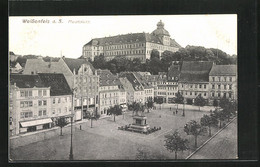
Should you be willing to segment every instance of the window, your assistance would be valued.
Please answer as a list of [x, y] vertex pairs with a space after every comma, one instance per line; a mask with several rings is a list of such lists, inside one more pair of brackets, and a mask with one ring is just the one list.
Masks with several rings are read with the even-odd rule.
[[192, 95], [192, 92], [190, 92], [190, 95]]
[[216, 96], [214, 95], [216, 94], [212, 93], [212, 97]]
[[53, 98], [53, 104], [55, 104], [55, 98]]
[[61, 98], [58, 98], [58, 103], [60, 103], [61, 102]]
[[215, 81], [215, 77], [212, 77], [212, 81]]
[[31, 97], [32, 95], [32, 91], [20, 91], [20, 97]]
[[229, 95], [230, 99], [232, 96], [232, 94], [230, 92]]
[[195, 97], [197, 94], [197, 92], [195, 92]]
[[195, 88], [197, 88], [197, 84], [195, 84]]
[[38, 102], [38, 106], [46, 106], [47, 105], [47, 101], [45, 100], [39, 100]]
[[222, 88], [221, 87], [221, 85], [218, 85], [218, 89]]
[[215, 89], [215, 85], [213, 83], [212, 88], [213, 89]]
[[232, 82], [232, 77], [229, 78], [230, 82]]
[[28, 118], [33, 117], [33, 113], [30, 111], [26, 112], [21, 112], [20, 114], [20, 118]]
[[194, 85], [190, 85], [190, 88], [194, 87], [192, 86]]
[[47, 95], [47, 91], [45, 90], [43, 90], [43, 96], [46, 96]]
[[226, 82], [226, 77], [224, 77], [224, 81]]
[[224, 89], [226, 89], [226, 85], [224, 85]]
[[221, 77], [218, 77], [219, 81], [221, 81]]
[[42, 90], [38, 90], [38, 96], [42, 96]]
[[204, 93], [204, 97], [205, 96], [208, 94]]
[[220, 93], [218, 93], [218, 97], [220, 97]]
[[32, 107], [33, 105], [32, 101], [22, 101], [21, 103], [20, 101], [20, 106], [21, 108]]
[[204, 89], [206, 89], [206, 85], [204, 85]]
[[202, 85], [199, 85], [199, 88], [202, 88]]
[[54, 108], [52, 111], [52, 114], [55, 114], [56, 110]]
[[38, 116], [46, 116], [46, 109], [40, 109], [38, 113]]

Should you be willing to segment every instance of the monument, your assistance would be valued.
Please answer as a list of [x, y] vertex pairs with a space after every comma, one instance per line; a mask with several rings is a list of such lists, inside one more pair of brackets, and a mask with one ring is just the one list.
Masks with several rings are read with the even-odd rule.
[[150, 128], [146, 121], [147, 121], [147, 117], [146, 116], [142, 116], [136, 115], [133, 117], [133, 122], [128, 129], [128, 130], [133, 131], [135, 131], [143, 133], [147, 133]]

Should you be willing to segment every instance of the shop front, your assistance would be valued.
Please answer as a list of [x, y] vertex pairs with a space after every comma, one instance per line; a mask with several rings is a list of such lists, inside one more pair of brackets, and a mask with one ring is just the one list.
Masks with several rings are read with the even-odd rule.
[[49, 129], [51, 126], [52, 120], [51, 118], [47, 118], [45, 119], [34, 120], [28, 121], [20, 122], [20, 131], [18, 132], [22, 133], [31, 132], [45, 129]]

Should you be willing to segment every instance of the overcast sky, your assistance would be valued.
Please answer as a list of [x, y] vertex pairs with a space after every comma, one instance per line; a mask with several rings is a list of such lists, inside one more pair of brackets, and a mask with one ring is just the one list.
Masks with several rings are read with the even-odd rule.
[[[9, 17], [9, 50], [18, 55], [27, 55], [29, 54], [56, 57], [60, 57], [62, 52], [65, 57], [77, 58], [82, 55], [82, 46], [88, 42], [93, 38], [107, 37], [121, 34], [145, 32], [150, 33], [156, 29], [156, 24], [161, 20], [165, 24], [164, 28], [170, 33], [172, 39], [175, 39], [182, 47], [186, 47], [188, 45], [203, 46], [207, 48], [218, 48], [231, 55], [233, 54], [237, 54], [237, 15], [151, 15], [149, 16], [88, 16], [52, 17]], [[49, 20], [49, 23], [22, 23], [26, 19], [30, 20], [33, 19], [41, 21], [42, 19], [46, 21]], [[63, 23], [52, 23], [53, 20], [58, 21], [61, 19]]]

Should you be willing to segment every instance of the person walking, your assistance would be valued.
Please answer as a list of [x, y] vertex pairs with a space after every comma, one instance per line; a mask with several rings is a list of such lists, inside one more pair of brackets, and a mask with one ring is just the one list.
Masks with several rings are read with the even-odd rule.
[[178, 110], [176, 110], [176, 116], [178, 114]]

